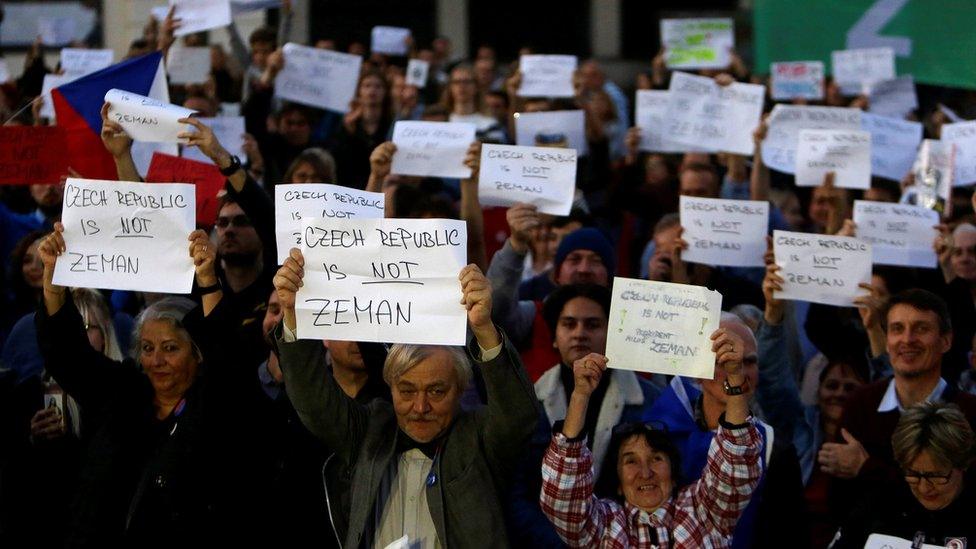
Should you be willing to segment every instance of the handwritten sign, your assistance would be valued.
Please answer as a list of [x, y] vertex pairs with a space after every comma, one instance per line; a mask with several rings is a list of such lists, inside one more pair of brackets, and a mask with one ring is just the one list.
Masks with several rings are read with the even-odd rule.
[[418, 88], [424, 88], [427, 82], [429, 71], [429, 62], [419, 59], [414, 58], [409, 60], [406, 72], [406, 84], [415, 86]]
[[67, 149], [66, 136], [63, 127], [53, 126], [0, 126], [0, 185], [43, 184], [52, 184], [60, 182], [60, 177], [68, 173], [67, 157], [64, 153]]
[[518, 95], [522, 97], [575, 97], [575, 91], [573, 85], [573, 74], [577, 67], [577, 57], [572, 55], [521, 55], [519, 62], [519, 69], [521, 73], [521, 84], [518, 90]]
[[6, 83], [11, 80], [11, 75], [8, 64], [4, 58], [0, 58], [0, 84]]
[[940, 223], [938, 212], [920, 206], [904, 205], [891, 203], [856, 200], [854, 204], [853, 222], [857, 225], [856, 237], [871, 244], [874, 264], [914, 267], [933, 268], [937, 267], [937, 257], [933, 247], [934, 240], [939, 234], [935, 226]]
[[211, 70], [211, 51], [209, 47], [172, 47], [167, 57], [166, 66], [170, 84], [202, 84], [208, 81]]
[[923, 206], [933, 210], [948, 218], [951, 213], [951, 197], [956, 146], [945, 141], [924, 139], [921, 144], [913, 171], [914, 175], [914, 184], [904, 189], [899, 203]]
[[665, 49], [666, 66], [673, 69], [684, 68], [724, 68], [730, 65], [730, 55], [734, 45], [733, 20], [728, 18], [687, 18], [685, 19], [662, 19], [660, 25], [662, 45]]
[[203, 163], [163, 153], [156, 152], [152, 155], [146, 175], [146, 182], [151, 183], [159, 183], [176, 182], [192, 184], [195, 188], [196, 219], [198, 226], [208, 228], [214, 225], [218, 212], [218, 194], [224, 189], [226, 178], [213, 163]]
[[872, 270], [872, 245], [852, 237], [833, 236], [783, 231], [774, 231], [774, 246], [775, 262], [781, 269], [779, 273], [784, 281], [782, 285], [783, 291], [776, 291], [776, 299], [797, 300], [839, 306], [853, 306], [853, 298], [868, 293], [858, 286], [862, 283], [870, 283]]
[[60, 86], [68, 83], [76, 79], [77, 75], [64, 75], [46, 74], [43, 79], [42, 86], [42, 92], [41, 94], [43, 103], [39, 113], [40, 116], [53, 120], [56, 119], [51, 91]]
[[772, 63], [770, 72], [771, 82], [771, 94], [773, 99], [778, 101], [783, 100], [803, 99], [812, 100], [822, 100], [824, 96], [824, 67], [822, 61], [799, 61], [797, 62], [786, 62]]
[[409, 52], [409, 40], [411, 36], [411, 30], [406, 28], [387, 26], [376, 26], [372, 28], [371, 37], [371, 52], [397, 56], [406, 56]]
[[[953, 547], [952, 545], [940, 546], [925, 543], [917, 544], [912, 540], [905, 539], [883, 534], [872, 533], [868, 538], [863, 549], [944, 549], [944, 547]], [[964, 543], [957, 547], [965, 547], [965, 541]]]
[[832, 73], [835, 81], [841, 86], [843, 93], [850, 95], [869, 93], [871, 88], [875, 83], [896, 78], [894, 50], [889, 47], [832, 51], [831, 55], [832, 65]]
[[727, 86], [719, 86], [713, 79], [680, 72], [672, 74], [669, 91], [669, 102], [665, 118], [665, 132], [671, 140], [684, 144], [743, 155], [751, 155], [754, 149], [752, 134], [759, 122], [764, 100], [765, 88], [760, 85], [734, 83]]
[[362, 60], [360, 56], [347, 54], [289, 43], [283, 47], [285, 65], [276, 77], [275, 84], [275, 95], [280, 98], [311, 106], [344, 113], [349, 110], [349, 105], [355, 94]]
[[110, 104], [108, 112], [109, 119], [120, 124], [127, 134], [135, 140], [153, 142], [181, 142], [177, 135], [182, 132], [191, 130], [189, 126], [177, 121], [195, 113], [195, 111], [144, 96], [117, 89], [111, 89], [106, 94], [104, 100]]
[[582, 110], [571, 111], [555, 111], [520, 113], [515, 113], [516, 139], [516, 144], [522, 146], [533, 146], [570, 148], [576, 150], [580, 156], [585, 156], [589, 150], [585, 134], [585, 116]]
[[894, 79], [877, 82], [872, 86], [869, 97], [869, 111], [875, 114], [897, 118], [903, 118], [919, 107], [913, 76], [905, 75]]
[[279, 264], [283, 264], [291, 248], [301, 246], [303, 241], [302, 223], [304, 219], [323, 218], [332, 221], [343, 219], [379, 219], [384, 217], [385, 197], [383, 193], [370, 192], [329, 184], [284, 184], [275, 186], [275, 229]]
[[827, 172], [835, 172], [835, 186], [842, 188], [868, 189], [870, 185], [871, 169], [871, 133], [859, 130], [800, 130], [796, 160], [796, 186], [817, 186], [821, 185]]
[[674, 153], [692, 151], [706, 151], [687, 145], [683, 145], [669, 140], [666, 134], [664, 121], [669, 101], [669, 94], [667, 90], [637, 90], [636, 97], [635, 121], [641, 132], [641, 138], [638, 150], [653, 152]]
[[87, 75], [107, 67], [111, 65], [113, 61], [113, 51], [110, 49], [96, 49], [64, 48], [61, 50], [60, 63], [61, 68], [65, 74], [72, 75], [76, 77]]
[[976, 182], [976, 120], [943, 125], [941, 131], [941, 140], [947, 144], [955, 146], [954, 173], [953, 186], [964, 186]]
[[[197, 120], [212, 129], [216, 137], [223, 147], [232, 155], [244, 158], [243, 148], [245, 128], [244, 118], [240, 116], [229, 116], [225, 117], [198, 117]], [[214, 162], [196, 147], [185, 146], [182, 150], [182, 157], [212, 164]]]
[[194, 228], [194, 187], [186, 184], [150, 184], [68, 178], [65, 186], [62, 218], [66, 251], [57, 261], [53, 280], [56, 285], [94, 288], [184, 294], [190, 293], [194, 272], [193, 264], [188, 252], [187, 237]]
[[479, 198], [482, 205], [508, 206], [518, 203], [536, 204], [540, 212], [560, 216], [569, 215], [574, 197], [577, 162], [576, 151], [571, 149], [562, 150], [550, 148], [484, 144], [481, 153], [479, 184]]
[[722, 266], [747, 267], [763, 267], [769, 219], [769, 206], [767, 201], [752, 201], [700, 198], [681, 195], [679, 208], [683, 230], [682, 236], [690, 247], [681, 253], [683, 261]]
[[37, 18], [37, 34], [40, 36], [42, 44], [49, 46], [59, 46], [67, 44], [73, 41], [77, 38], [77, 27], [75, 19], [68, 17], [53, 17], [47, 16]]
[[710, 336], [720, 325], [722, 294], [703, 287], [616, 277], [613, 282], [612, 295], [607, 334], [606, 355], [612, 368], [713, 379], [715, 355], [711, 350]]
[[475, 139], [475, 128], [474, 124], [460, 123], [413, 121], [397, 121], [394, 127], [392, 141], [398, 146], [392, 160], [391, 173], [397, 174], [454, 178], [469, 178], [472, 170], [463, 164], [467, 149]]
[[861, 110], [853, 108], [796, 106], [778, 104], [773, 109], [767, 121], [768, 125], [767, 135], [761, 146], [762, 160], [769, 168], [791, 174], [795, 172], [797, 147], [800, 131], [804, 129], [821, 129], [856, 130], [861, 129]]
[[169, 6], [176, 6], [174, 17], [181, 20], [181, 25], [174, 32], [175, 36], [179, 37], [212, 29], [228, 26], [231, 22], [231, 9], [229, 0], [169, 0]]
[[466, 263], [467, 229], [464, 221], [433, 219], [333, 219], [313, 218], [304, 220], [302, 250], [305, 260], [304, 286], [296, 293], [297, 335], [302, 338], [421, 344], [461, 345], [465, 343], [466, 312], [460, 301], [462, 296], [458, 275]]
[[921, 123], [876, 115], [869, 113], [862, 113], [861, 117], [863, 130], [871, 133], [871, 174], [900, 182], [910, 171], [916, 156], [917, 149], [922, 140], [923, 128]]

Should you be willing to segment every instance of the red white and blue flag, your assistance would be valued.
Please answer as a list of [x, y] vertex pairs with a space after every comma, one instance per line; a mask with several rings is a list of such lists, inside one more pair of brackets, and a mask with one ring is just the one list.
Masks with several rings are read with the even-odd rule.
[[69, 166], [85, 178], [115, 180], [117, 176], [114, 161], [103, 145], [100, 136], [102, 125], [101, 110], [106, 92], [115, 88], [146, 96], [169, 103], [169, 97], [163, 57], [159, 51], [139, 57], [126, 60], [53, 89], [52, 96], [58, 125], [66, 130]]

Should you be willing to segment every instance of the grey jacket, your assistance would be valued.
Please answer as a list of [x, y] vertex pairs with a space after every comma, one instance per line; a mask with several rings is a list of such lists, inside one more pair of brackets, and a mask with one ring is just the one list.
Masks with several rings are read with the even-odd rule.
[[[486, 362], [474, 361], [484, 380], [488, 405], [474, 412], [459, 411], [443, 442], [426, 489], [429, 509], [440, 541], [448, 548], [488, 547], [508, 547], [500, 495], [506, 493], [510, 477], [520, 456], [525, 452], [539, 413], [533, 388], [526, 378], [518, 353], [503, 334], [504, 347], [498, 357]], [[282, 340], [279, 326], [276, 336], [287, 393], [304, 425], [337, 452], [335, 457], [348, 480], [346, 495], [328, 503], [333, 522], [344, 547], [355, 548], [369, 543], [373, 535], [374, 515], [384, 476], [395, 460], [396, 437], [400, 436], [393, 404], [377, 399], [364, 406], [345, 395], [325, 367], [324, 349], [320, 341], [303, 340], [287, 343]], [[469, 356], [480, 356], [472, 340], [468, 347]]]

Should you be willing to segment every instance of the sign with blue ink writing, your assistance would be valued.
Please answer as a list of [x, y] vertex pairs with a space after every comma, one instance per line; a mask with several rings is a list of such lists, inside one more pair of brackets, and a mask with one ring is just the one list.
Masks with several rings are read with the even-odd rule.
[[319, 183], [275, 185], [275, 226], [278, 260], [280, 266], [288, 256], [290, 249], [296, 247], [300, 248], [303, 242], [302, 223], [305, 218], [324, 218], [332, 220], [349, 219], [378, 219], [384, 217], [385, 207], [385, 194], [363, 191], [331, 184]]
[[824, 96], [824, 67], [822, 61], [799, 61], [795, 62], [786, 62], [772, 63], [770, 71], [771, 89], [772, 98], [777, 101], [797, 99], [822, 100]]
[[195, 207], [195, 190], [193, 185], [168, 183], [152, 184], [68, 178], [65, 186], [62, 218], [66, 251], [58, 258], [53, 279], [55, 285], [180, 294], [190, 294], [195, 269], [188, 250], [188, 236], [194, 228]]
[[872, 266], [872, 247], [869, 243], [850, 237], [779, 231], [774, 231], [774, 244], [775, 262], [782, 269], [778, 272], [783, 279], [782, 290], [776, 292], [775, 299], [795, 300], [839, 306], [853, 306], [853, 298], [867, 294], [866, 290], [860, 288], [858, 284], [871, 282]]
[[421, 344], [464, 345], [467, 313], [460, 303], [462, 296], [458, 275], [466, 263], [467, 245], [467, 227], [463, 221], [436, 219], [358, 219], [308, 218], [303, 220], [301, 249], [305, 260], [304, 284], [296, 295], [297, 334], [299, 338]]
[[479, 185], [479, 199], [482, 205], [509, 206], [518, 203], [526, 203], [536, 205], [541, 213], [564, 216], [570, 213], [574, 196], [577, 164], [576, 150], [489, 144], [483, 144], [481, 154]]
[[611, 368], [713, 379], [715, 355], [711, 350], [711, 334], [718, 328], [721, 314], [722, 294], [699, 286], [614, 277], [607, 335], [606, 354]]

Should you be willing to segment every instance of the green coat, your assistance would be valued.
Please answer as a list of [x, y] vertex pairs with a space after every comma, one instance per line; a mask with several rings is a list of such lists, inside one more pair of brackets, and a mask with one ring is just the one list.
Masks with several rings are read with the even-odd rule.
[[[484, 363], [474, 362], [484, 380], [488, 404], [475, 411], [459, 411], [443, 441], [439, 456], [434, 463], [435, 482], [426, 487], [429, 509], [440, 541], [448, 548], [508, 547], [501, 501], [516, 463], [525, 450], [538, 420], [537, 400], [517, 351], [503, 335], [504, 345], [498, 357]], [[365, 406], [346, 396], [327, 370], [322, 342], [304, 339], [288, 344], [281, 339], [279, 326], [277, 341], [288, 396], [305, 426], [334, 450], [340, 477], [329, 479], [342, 493], [335, 497], [334, 486], [329, 486], [329, 507], [337, 534], [347, 548], [358, 548], [371, 541], [375, 509], [384, 476], [394, 462], [398, 430], [395, 412], [391, 403], [377, 399]], [[476, 346], [472, 340], [468, 350], [470, 356], [477, 356]]]

